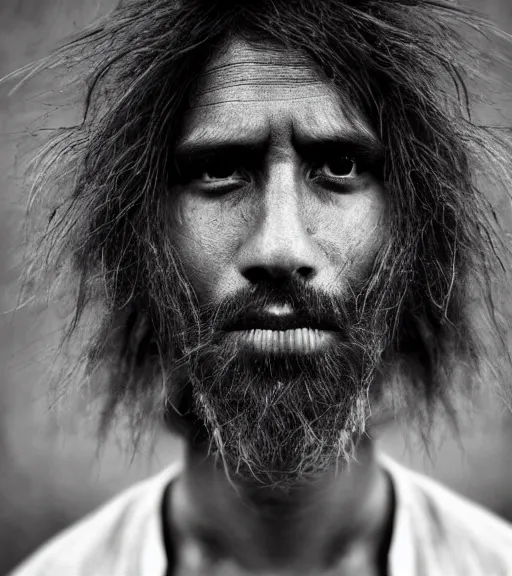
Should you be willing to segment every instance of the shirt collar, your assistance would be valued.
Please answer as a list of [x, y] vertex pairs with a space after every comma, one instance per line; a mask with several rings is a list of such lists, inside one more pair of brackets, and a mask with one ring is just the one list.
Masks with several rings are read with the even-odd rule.
[[[388, 568], [389, 576], [416, 576], [417, 570], [416, 548], [413, 535], [413, 524], [410, 512], [412, 505], [413, 496], [406, 471], [390, 458], [382, 453], [378, 453], [378, 462], [388, 474], [391, 481], [394, 494], [395, 505], [390, 548], [388, 555]], [[146, 516], [145, 520], [141, 517], [145, 527], [140, 548], [141, 552], [137, 574], [144, 576], [162, 576], [166, 574], [168, 561], [165, 548], [163, 524], [164, 520], [163, 511], [163, 500], [166, 488], [179, 474], [184, 466], [179, 462], [167, 468], [149, 481], [151, 485], [146, 492], [145, 500], [139, 508], [141, 516]]]
[[416, 546], [414, 540], [413, 524], [410, 512], [413, 502], [413, 497], [406, 470], [383, 453], [378, 453], [378, 460], [383, 469], [387, 472], [390, 478], [394, 494], [395, 506], [390, 549], [388, 555], [388, 570], [389, 576], [417, 576]]

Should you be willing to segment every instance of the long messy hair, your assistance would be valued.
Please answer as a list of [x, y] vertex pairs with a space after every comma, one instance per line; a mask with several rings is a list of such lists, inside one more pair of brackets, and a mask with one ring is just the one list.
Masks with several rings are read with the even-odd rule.
[[494, 379], [503, 382], [509, 353], [496, 290], [508, 275], [508, 243], [496, 211], [501, 192], [510, 190], [510, 144], [506, 130], [484, 126], [474, 117], [474, 96], [486, 84], [484, 74], [498, 63], [496, 51], [491, 57], [484, 48], [508, 41], [494, 26], [479, 16], [446, 0], [262, 0], [258, 1], [188, 0], [125, 0], [107, 17], [91, 26], [29, 72], [62, 69], [85, 104], [80, 124], [58, 130], [36, 157], [29, 212], [40, 223], [43, 206], [47, 216], [31, 261], [30, 278], [78, 279], [71, 320], [65, 338], [75, 335], [91, 309], [102, 310], [98, 321], [84, 346], [81, 365], [98, 375], [107, 398], [101, 421], [105, 429], [121, 406], [129, 408], [136, 424], [151, 412], [161, 418], [165, 411], [168, 386], [165, 367], [172, 364], [174, 349], [161, 343], [179, 342], [196, 302], [168, 235], [167, 205], [173, 164], [173, 147], [196, 81], [213, 54], [231, 38], [268, 42], [305, 54], [322, 77], [360, 110], [375, 129], [385, 149], [383, 176], [387, 193], [389, 234], [378, 255], [365, 298], [372, 306], [373, 329], [386, 331], [387, 347], [381, 359], [381, 373], [406, 382], [403, 391], [432, 407], [448, 399], [457, 367], [466, 367], [464, 381], [470, 383], [487, 373], [485, 366], [498, 369]]

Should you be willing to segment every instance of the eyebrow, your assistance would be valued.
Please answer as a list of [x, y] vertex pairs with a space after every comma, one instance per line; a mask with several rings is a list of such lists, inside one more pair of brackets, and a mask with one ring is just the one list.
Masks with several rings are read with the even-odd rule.
[[[239, 156], [248, 156], [252, 155], [260, 157], [268, 148], [270, 138], [252, 134], [245, 137], [208, 134], [176, 144], [174, 151], [174, 156], [177, 161], [193, 162], [194, 160], [213, 155], [227, 156], [231, 154]], [[362, 155], [370, 159], [379, 160], [384, 157], [384, 147], [376, 137], [366, 132], [353, 130], [344, 134], [338, 134], [292, 135], [292, 145], [301, 156], [308, 157], [319, 155], [327, 151], [340, 151], [357, 155]]]
[[268, 146], [268, 139], [242, 138], [229, 138], [223, 137], [210, 136], [198, 138], [197, 140], [189, 140], [178, 144], [173, 151], [176, 158], [182, 159], [207, 156], [211, 154], [226, 154], [240, 152], [249, 152], [261, 153], [265, 151]]
[[309, 136], [302, 134], [298, 136], [294, 134], [293, 140], [293, 144], [295, 148], [302, 156], [309, 157], [328, 151], [340, 151], [357, 155], [361, 155], [377, 161], [383, 159], [385, 150], [383, 145], [376, 136], [366, 132], [353, 130], [345, 134], [335, 135], [321, 135]]

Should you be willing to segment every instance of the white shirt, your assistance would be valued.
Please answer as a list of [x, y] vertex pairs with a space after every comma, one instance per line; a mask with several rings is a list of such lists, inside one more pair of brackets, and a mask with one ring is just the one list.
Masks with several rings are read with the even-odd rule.
[[[378, 456], [382, 465], [389, 473], [394, 487], [396, 504], [391, 545], [388, 559], [389, 576], [512, 576], [512, 526], [477, 505], [466, 500], [422, 475], [410, 471], [384, 456]], [[180, 471], [180, 465], [174, 465], [158, 475], [134, 486], [56, 537], [21, 565], [11, 576], [165, 576], [167, 568], [162, 519], [163, 498], [166, 487]]]

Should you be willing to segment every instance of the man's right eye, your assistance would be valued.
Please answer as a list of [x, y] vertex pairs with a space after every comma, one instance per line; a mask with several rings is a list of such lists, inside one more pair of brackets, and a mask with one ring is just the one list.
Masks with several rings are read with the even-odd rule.
[[219, 163], [218, 165], [203, 168], [199, 177], [194, 178], [200, 180], [204, 182], [215, 182], [221, 180], [231, 180], [236, 179], [240, 177], [240, 170], [236, 166], [232, 165]]
[[248, 179], [247, 171], [238, 163], [233, 160], [215, 158], [217, 159], [209, 159], [202, 161], [197, 161], [179, 170], [180, 180], [185, 184], [187, 183], [206, 186], [214, 186], [218, 187], [238, 185], [247, 181]]

